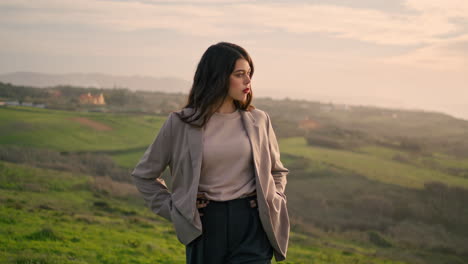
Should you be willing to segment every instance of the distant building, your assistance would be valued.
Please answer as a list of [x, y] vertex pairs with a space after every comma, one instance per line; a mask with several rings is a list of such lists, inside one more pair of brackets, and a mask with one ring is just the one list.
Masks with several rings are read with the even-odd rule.
[[348, 111], [350, 110], [350, 106], [346, 104], [337, 104], [339, 105], [334, 105], [334, 109]]
[[324, 104], [320, 105], [319, 110], [322, 112], [330, 112], [336, 110], [346, 111], [350, 111], [352, 107], [346, 104], [335, 104], [329, 103], [331, 104]]
[[60, 97], [62, 96], [62, 92], [58, 90], [49, 90], [49, 94], [53, 97], [55, 98]]
[[32, 106], [34, 106], [35, 107], [40, 108], [44, 108], [47, 106], [44, 104], [36, 104]]
[[305, 130], [311, 130], [316, 129], [320, 126], [318, 122], [311, 120], [308, 117], [307, 119], [299, 121], [298, 127]]
[[20, 106], [21, 104], [17, 101], [8, 101], [4, 103], [7, 105], [14, 106]]
[[40, 108], [44, 108], [47, 106], [44, 104], [36, 104], [29, 102], [21, 102], [21, 103], [18, 101], [9, 101], [5, 102], [0, 102], [0, 106], [22, 106], [33, 107]]
[[102, 93], [99, 95], [91, 95], [91, 93], [86, 93], [88, 94], [84, 94], [80, 95], [79, 100], [81, 104], [89, 104], [100, 105], [104, 105], [106, 104]]
[[320, 105], [319, 109], [321, 113], [322, 112], [329, 112], [333, 110], [333, 106], [329, 105]]

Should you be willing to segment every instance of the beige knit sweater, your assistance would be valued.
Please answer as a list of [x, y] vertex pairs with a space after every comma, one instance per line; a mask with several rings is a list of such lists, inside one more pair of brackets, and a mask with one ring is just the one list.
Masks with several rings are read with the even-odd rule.
[[218, 201], [225, 201], [235, 199], [252, 192], [255, 191], [255, 180], [251, 146], [247, 135], [243, 126], [239, 110], [234, 111], [236, 112], [224, 114], [215, 112], [203, 129], [203, 145], [201, 173], [198, 191], [205, 194], [208, 199]]

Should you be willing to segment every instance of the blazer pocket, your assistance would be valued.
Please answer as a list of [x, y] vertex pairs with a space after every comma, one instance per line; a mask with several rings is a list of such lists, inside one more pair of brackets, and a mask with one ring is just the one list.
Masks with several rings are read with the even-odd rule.
[[276, 195], [280, 196], [280, 197], [286, 201], [287, 199], [285, 194], [277, 191], [275, 191]]

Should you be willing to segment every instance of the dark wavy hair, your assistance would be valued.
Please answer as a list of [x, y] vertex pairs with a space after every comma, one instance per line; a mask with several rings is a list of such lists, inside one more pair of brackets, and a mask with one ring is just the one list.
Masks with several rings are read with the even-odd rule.
[[[245, 59], [249, 64], [251, 69], [250, 78], [252, 78], [254, 71], [254, 66], [251, 58], [245, 49], [236, 44], [225, 42], [220, 42], [210, 46], [203, 54], [198, 64], [194, 77], [193, 82], [188, 98], [187, 102], [184, 108], [194, 108], [193, 113], [186, 116], [182, 114], [178, 114], [179, 118], [184, 122], [199, 127], [203, 127], [216, 110], [221, 106], [228, 94], [230, 76], [234, 70], [237, 59]], [[237, 109], [248, 111], [255, 108], [251, 103], [253, 97], [252, 88], [244, 102], [234, 100], [234, 104]], [[193, 122], [200, 119], [204, 120], [200, 125], [193, 124]], [[194, 115], [198, 112], [197, 116]]]

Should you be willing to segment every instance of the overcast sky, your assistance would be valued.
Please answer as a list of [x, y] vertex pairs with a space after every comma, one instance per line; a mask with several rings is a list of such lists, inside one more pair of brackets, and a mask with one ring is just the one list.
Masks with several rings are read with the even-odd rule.
[[85, 0], [0, 0], [0, 73], [27, 71], [50, 73], [95, 72], [123, 75], [148, 75], [158, 77], [173, 76], [191, 81], [198, 60], [209, 45], [222, 41], [234, 42], [246, 48], [253, 58], [256, 67], [252, 86], [256, 96], [284, 97], [435, 110], [440, 110], [468, 120], [468, 0], [337, 0], [295, 1], [275, 0], [265, 1], [181, 0], [175, 1]]

